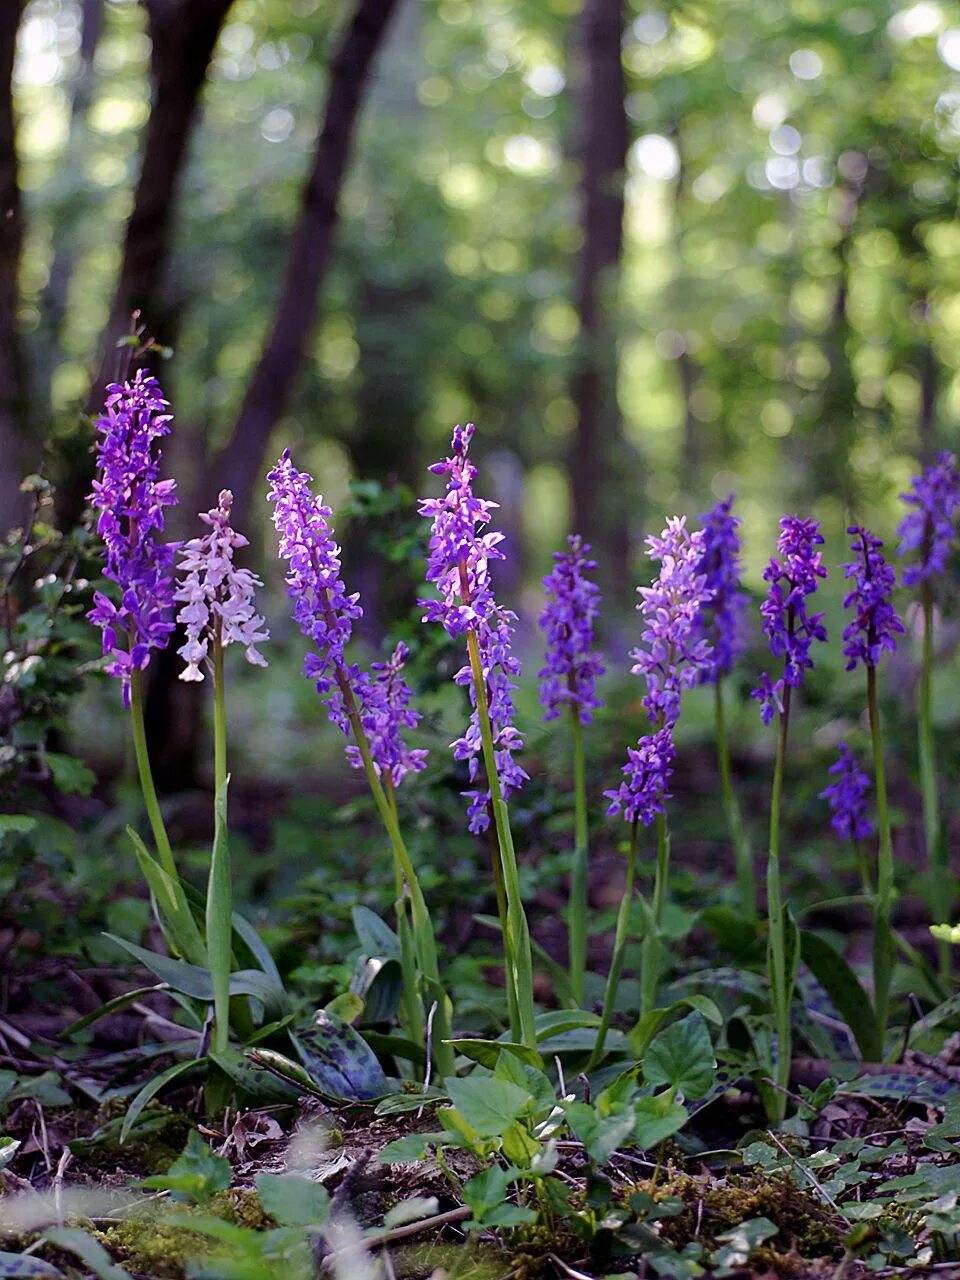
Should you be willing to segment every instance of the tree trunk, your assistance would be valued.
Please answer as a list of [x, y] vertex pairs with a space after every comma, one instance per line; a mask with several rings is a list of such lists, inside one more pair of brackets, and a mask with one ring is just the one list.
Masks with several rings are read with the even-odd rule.
[[333, 60], [322, 127], [318, 137], [311, 171], [304, 190], [299, 217], [292, 235], [284, 281], [271, 332], [243, 400], [230, 442], [211, 466], [212, 481], [205, 488], [228, 487], [234, 492], [234, 517], [239, 528], [248, 526], [253, 490], [260, 477], [265, 451], [273, 428], [287, 404], [303, 362], [317, 316], [319, 293], [331, 260], [338, 215], [339, 197], [360, 109], [374, 59], [399, 0], [359, 0]]
[[18, 275], [23, 232], [22, 207], [19, 188], [12, 83], [17, 34], [24, 0], [7, 0], [0, 8], [0, 535], [26, 517], [26, 504], [18, 489], [25, 460], [28, 403], [26, 370], [17, 318], [19, 297]]
[[149, 330], [155, 334], [158, 328], [158, 297], [169, 255], [177, 191], [212, 53], [232, 0], [144, 0], [152, 46], [151, 66], [153, 101], [145, 139], [140, 174], [126, 231], [119, 277], [108, 323], [101, 342], [100, 366], [90, 394], [91, 412], [100, 408], [105, 385], [112, 379], [117, 359], [116, 344], [128, 330], [132, 310], [139, 309]]
[[620, 424], [617, 396], [616, 332], [611, 312], [621, 254], [627, 131], [621, 49], [624, 14], [622, 0], [587, 0], [583, 12], [579, 55], [581, 138], [581, 219], [583, 246], [580, 255], [576, 295], [580, 324], [580, 338], [572, 389], [578, 420], [571, 461], [575, 529], [592, 542], [606, 577], [624, 569], [627, 546], [625, 523], [627, 502], [612, 502], [618, 486], [606, 483], [611, 477]]
[[104, 0], [81, 0], [80, 74], [75, 81], [70, 106], [70, 126], [64, 156], [64, 166], [72, 166], [77, 176], [78, 193], [73, 193], [56, 211], [57, 236], [55, 240], [48, 278], [42, 294], [40, 310], [41, 329], [39, 342], [35, 341], [32, 365], [35, 404], [43, 404], [50, 413], [50, 386], [53, 373], [64, 357], [62, 341], [67, 312], [69, 289], [75, 265], [78, 226], [89, 213], [94, 196], [82, 182], [82, 173], [87, 157], [87, 121], [95, 83], [94, 59], [103, 27]]
[[[87, 409], [92, 415], [101, 409], [106, 385], [116, 378], [125, 364], [118, 343], [129, 330], [132, 311], [139, 310], [149, 333], [165, 339], [166, 318], [160, 312], [160, 294], [168, 261], [178, 187], [212, 53], [232, 0], [143, 0], [151, 42], [152, 108], [147, 126], [132, 211], [126, 227], [120, 270], [107, 324], [101, 338], [97, 370], [91, 386]], [[62, 477], [58, 491], [58, 515], [64, 527], [72, 526], [82, 514], [92, 475], [88, 439], [83, 433], [61, 450]]]
[[797, 434], [791, 445], [798, 473], [803, 466], [812, 467], [813, 483], [817, 491], [838, 493], [850, 511], [856, 508], [849, 461], [858, 415], [855, 380], [851, 360], [851, 328], [847, 311], [848, 306], [852, 247], [870, 170], [864, 155], [862, 172], [854, 167], [836, 189], [838, 207], [836, 256], [840, 267], [829, 326], [822, 346], [829, 364], [829, 373], [824, 383], [817, 407], [817, 421], [823, 424], [810, 436]]

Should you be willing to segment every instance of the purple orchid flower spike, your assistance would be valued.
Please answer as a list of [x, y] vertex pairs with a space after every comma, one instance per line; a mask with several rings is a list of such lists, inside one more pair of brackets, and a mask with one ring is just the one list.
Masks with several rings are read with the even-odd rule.
[[548, 722], [557, 718], [566, 705], [575, 708], [581, 724], [591, 723], [592, 711], [602, 705], [595, 691], [595, 681], [605, 670], [599, 654], [593, 650], [595, 621], [599, 613], [600, 590], [586, 575], [596, 567], [596, 562], [588, 558], [590, 548], [577, 534], [568, 537], [568, 551], [554, 554], [555, 567], [543, 580], [547, 601], [538, 621], [547, 643], [544, 665], [539, 672], [541, 702], [545, 709], [544, 720]]
[[[268, 497], [274, 504], [274, 522], [279, 534], [279, 555], [290, 563], [286, 579], [289, 596], [295, 601], [294, 616], [303, 634], [314, 646], [304, 659], [303, 674], [312, 680], [325, 702], [330, 719], [348, 737], [351, 731], [348, 693], [357, 706], [354, 712], [366, 737], [376, 775], [397, 786], [406, 774], [423, 768], [427, 752], [406, 747], [401, 731], [415, 725], [420, 717], [410, 706], [412, 695], [401, 673], [408, 650], [401, 644], [387, 663], [374, 663], [372, 676], [347, 659], [345, 649], [352, 636], [352, 623], [362, 615], [358, 593], [348, 594], [342, 576], [340, 553], [331, 525], [332, 510], [311, 492], [312, 476], [295, 468], [288, 449], [267, 476], [271, 486]], [[358, 745], [350, 744], [346, 753], [351, 766], [364, 767]]]
[[218, 506], [199, 517], [210, 529], [208, 534], [185, 543], [179, 553], [182, 577], [174, 598], [183, 605], [176, 619], [186, 630], [186, 643], [177, 651], [187, 664], [179, 679], [186, 681], [203, 681], [201, 666], [207, 659], [210, 645], [216, 636], [223, 646], [236, 642], [244, 647], [246, 661], [264, 667], [268, 664], [255, 646], [269, 638], [269, 631], [254, 605], [255, 589], [263, 584], [251, 570], [234, 566], [234, 552], [248, 545], [248, 539], [230, 527], [232, 493], [225, 489], [219, 494]]
[[665, 728], [639, 739], [636, 748], [628, 748], [628, 761], [622, 771], [624, 779], [616, 790], [608, 790], [603, 793], [611, 802], [607, 811], [611, 815], [621, 813], [628, 822], [640, 821], [644, 826], [649, 826], [657, 816], [665, 813], [665, 801], [671, 797], [668, 788], [673, 769], [675, 750], [671, 730]]
[[884, 650], [895, 651], [897, 646], [896, 636], [904, 634], [904, 627], [891, 602], [896, 583], [895, 572], [882, 555], [883, 542], [861, 526], [850, 526], [846, 531], [853, 539], [851, 548], [857, 558], [844, 566], [844, 578], [854, 580], [854, 587], [844, 596], [843, 607], [854, 610], [854, 616], [843, 632], [843, 651], [847, 659], [847, 670], [852, 670], [859, 664], [876, 667]]
[[731, 671], [735, 660], [744, 649], [743, 615], [749, 598], [741, 588], [739, 518], [732, 514], [734, 496], [730, 496], [699, 517], [703, 525], [702, 554], [698, 567], [710, 596], [700, 609], [698, 625], [712, 647], [713, 659], [701, 676], [702, 683], [713, 683]]
[[[377, 774], [388, 781], [391, 786], [398, 787], [407, 774], [421, 771], [426, 765], [428, 750], [408, 747], [402, 736], [403, 730], [415, 728], [422, 716], [411, 706], [412, 694], [402, 672], [409, 653], [408, 647], [401, 642], [387, 661], [372, 663], [372, 676], [363, 672], [357, 690], [361, 721], [368, 738], [372, 760]], [[348, 761], [356, 769], [364, 768], [359, 748], [352, 743], [346, 750]]]
[[312, 476], [297, 470], [287, 449], [268, 476], [271, 487], [267, 498], [274, 503], [273, 520], [279, 535], [279, 555], [290, 563], [286, 581], [290, 598], [294, 600], [294, 617], [304, 635], [315, 647], [306, 657], [302, 673], [314, 681], [317, 691], [325, 701], [330, 719], [347, 735], [350, 729], [341, 683], [344, 675], [351, 685], [359, 681], [359, 668], [346, 662], [345, 647], [351, 639], [353, 622], [363, 615], [358, 594], [347, 594], [341, 575], [340, 549], [335, 540], [331, 524], [332, 510], [311, 492]]
[[913, 508], [902, 521], [898, 531], [901, 541], [898, 553], [903, 556], [913, 553], [920, 553], [917, 561], [905, 567], [902, 578], [906, 586], [915, 586], [943, 573], [956, 532], [957, 514], [960, 509], [960, 471], [953, 453], [944, 452], [937, 455], [936, 461], [913, 479], [911, 490], [901, 496], [904, 503]]
[[131, 381], [108, 386], [104, 412], [97, 421], [97, 474], [89, 500], [99, 513], [97, 529], [106, 549], [105, 576], [119, 586], [119, 603], [96, 591], [89, 619], [102, 630], [103, 653], [109, 657], [105, 672], [121, 680], [124, 705], [129, 708], [132, 674], [148, 666], [152, 652], [165, 649], [173, 629], [174, 593], [173, 563], [176, 544], [157, 542], [156, 535], [164, 530], [164, 509], [176, 503], [175, 481], [159, 479], [160, 440], [169, 433], [172, 419], [156, 378], [139, 369]]
[[801, 686], [805, 673], [815, 665], [809, 653], [814, 641], [826, 642], [827, 636], [822, 613], [808, 614], [806, 601], [827, 574], [817, 547], [823, 543], [817, 520], [783, 517], [777, 546], [778, 556], [772, 557], [763, 577], [770, 585], [767, 598], [761, 606], [762, 626], [773, 656], [784, 658], [783, 676], [774, 681], [765, 671], [751, 696], [760, 701], [763, 721], [768, 725], [776, 712], [783, 713], [786, 690]]
[[[936, 624], [935, 593], [938, 578], [945, 574], [956, 536], [960, 497], [960, 471], [954, 453], [939, 453], [934, 463], [912, 479], [911, 491], [900, 496], [910, 509], [899, 528], [899, 555], [917, 557], [903, 568], [902, 580], [906, 586], [918, 586], [922, 613], [922, 655], [917, 695], [919, 759], [926, 858], [930, 872], [927, 899], [932, 919], [938, 917], [949, 894], [952, 881], [947, 843], [943, 838], [944, 816], [941, 811], [940, 784], [933, 720], [932, 676], [936, 657], [935, 628]], [[951, 947], [943, 937], [938, 940], [940, 976], [949, 983], [952, 977]]]
[[874, 833], [874, 826], [867, 813], [867, 797], [871, 788], [870, 778], [859, 766], [856, 759], [845, 742], [839, 742], [837, 761], [830, 767], [829, 773], [837, 779], [820, 793], [820, 797], [827, 800], [832, 814], [831, 825], [839, 837], [856, 841], [868, 838]]
[[650, 588], [637, 588], [642, 600], [638, 607], [646, 624], [639, 646], [630, 653], [635, 663], [631, 671], [645, 678], [648, 690], [643, 704], [651, 723], [659, 727], [673, 727], [679, 716], [682, 691], [694, 687], [710, 672], [714, 660], [712, 644], [703, 634], [699, 624], [701, 610], [714, 596], [700, 567], [704, 550], [703, 531], [689, 532], [685, 517], [671, 517], [660, 537], [647, 537], [648, 556], [661, 564], [660, 574]]
[[[421, 599], [424, 622], [439, 622], [454, 639], [473, 633], [477, 639], [494, 744], [497, 770], [504, 799], [519, 788], [528, 776], [513, 756], [523, 748], [523, 738], [513, 724], [514, 713], [512, 692], [522, 667], [511, 649], [515, 614], [496, 603], [490, 571], [490, 560], [503, 559], [501, 532], [482, 532], [497, 504], [477, 496], [472, 489], [478, 471], [467, 455], [474, 430], [473, 423], [454, 429], [450, 456], [429, 468], [432, 473], [448, 476], [444, 496], [420, 500], [419, 513], [433, 520], [426, 579], [436, 585], [440, 599]], [[482, 740], [473, 671], [468, 663], [456, 673], [455, 682], [468, 689], [473, 709], [467, 732], [452, 744], [454, 759], [468, 762], [469, 780], [476, 783], [482, 768]], [[489, 828], [490, 788], [477, 786], [462, 793], [469, 801], [469, 829], [476, 834]]]
[[761, 606], [762, 625], [773, 656], [783, 659], [783, 674], [775, 680], [765, 671], [751, 696], [760, 701], [763, 721], [768, 724], [778, 712], [780, 719], [771, 803], [767, 872], [767, 909], [769, 924], [768, 975], [774, 1019], [776, 1055], [772, 1067], [778, 1090], [770, 1113], [779, 1121], [785, 1113], [786, 1090], [789, 1084], [792, 1037], [790, 1007], [796, 978], [787, 961], [787, 919], [780, 877], [780, 837], [781, 805], [791, 692], [802, 684], [806, 672], [814, 667], [810, 652], [814, 640], [824, 642], [827, 636], [822, 613], [809, 614], [806, 601], [826, 575], [818, 548], [824, 542], [817, 520], [788, 516], [781, 519], [777, 550], [763, 574], [769, 585], [768, 597]]

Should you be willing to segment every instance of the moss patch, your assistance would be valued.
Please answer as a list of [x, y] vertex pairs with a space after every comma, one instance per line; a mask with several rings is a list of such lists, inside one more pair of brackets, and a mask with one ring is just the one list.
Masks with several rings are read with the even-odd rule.
[[161, 1280], [182, 1280], [188, 1260], [209, 1255], [212, 1246], [204, 1237], [183, 1227], [173, 1226], [153, 1217], [139, 1216], [117, 1223], [102, 1231], [95, 1233], [114, 1258], [130, 1271]]

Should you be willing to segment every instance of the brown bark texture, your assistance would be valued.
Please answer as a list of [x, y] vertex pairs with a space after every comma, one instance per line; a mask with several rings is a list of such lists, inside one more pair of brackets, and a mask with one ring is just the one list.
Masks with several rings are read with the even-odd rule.
[[587, 0], [581, 16], [577, 93], [581, 126], [581, 223], [583, 234], [576, 287], [576, 302], [580, 323], [580, 339], [571, 391], [577, 412], [577, 428], [572, 448], [571, 466], [575, 527], [613, 567], [626, 543], [620, 513], [610, 499], [616, 487], [609, 484], [613, 469], [613, 454], [619, 435], [615, 325], [610, 312], [621, 255], [625, 168], [628, 136], [621, 48], [624, 17], [622, 0]]
[[232, 0], [142, 0], [147, 13], [151, 45], [152, 106], [145, 137], [140, 171], [124, 241], [120, 272], [108, 322], [102, 338], [98, 370], [91, 389], [89, 411], [99, 410], [106, 384], [113, 379], [118, 357], [117, 344], [129, 330], [131, 312], [139, 310], [150, 332], [158, 333], [159, 297], [169, 256], [178, 189], [212, 53]]
[[255, 486], [259, 483], [269, 437], [290, 398], [305, 357], [318, 312], [319, 296], [331, 260], [338, 219], [339, 198], [372, 65], [399, 0], [359, 0], [333, 58], [322, 126], [317, 139], [311, 170], [304, 188], [299, 215], [290, 242], [284, 280], [270, 332], [240, 408], [229, 443], [210, 466], [211, 482], [205, 488], [227, 487], [234, 493], [234, 514], [238, 527], [247, 526]]
[[28, 405], [26, 368], [17, 317], [19, 298], [18, 277], [23, 234], [23, 216], [18, 177], [12, 80], [17, 36], [24, 0], [8, 0], [0, 6], [0, 534], [25, 519], [26, 503], [19, 491], [22, 468], [27, 461]]
[[[52, 374], [63, 358], [63, 339], [70, 285], [75, 265], [79, 223], [88, 215], [94, 196], [85, 190], [82, 200], [73, 195], [56, 213], [57, 232], [47, 281], [41, 296], [41, 340], [35, 343], [31, 363], [34, 403], [44, 406], [44, 412], [50, 413], [50, 387]], [[79, 52], [80, 72], [73, 85], [70, 107], [70, 125], [65, 151], [68, 158], [84, 154], [87, 120], [95, 84], [94, 60], [103, 27], [105, 0], [83, 0], [80, 7], [81, 35]]]

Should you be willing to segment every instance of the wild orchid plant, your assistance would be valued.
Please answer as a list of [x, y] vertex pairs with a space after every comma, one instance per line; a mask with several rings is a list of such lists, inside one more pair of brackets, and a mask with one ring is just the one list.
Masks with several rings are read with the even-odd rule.
[[[303, 674], [313, 681], [332, 722], [353, 741], [346, 750], [350, 764], [363, 769], [392, 848], [403, 983], [403, 1005], [407, 1033], [417, 1046], [426, 1043], [442, 1076], [453, 1073], [449, 999], [441, 984], [434, 931], [416, 871], [401, 834], [396, 789], [407, 774], [424, 768], [426, 752], [408, 747], [401, 734], [420, 718], [409, 706], [411, 695], [402, 673], [406, 650], [401, 645], [387, 663], [376, 664], [372, 677], [345, 656], [354, 621], [362, 615], [358, 593], [348, 594], [341, 574], [340, 550], [335, 541], [331, 522], [332, 512], [311, 490], [312, 476], [295, 468], [288, 449], [268, 475], [281, 557], [289, 562], [288, 595], [295, 601], [294, 618], [313, 647], [304, 660]], [[427, 1016], [421, 1005], [421, 983]]]
[[536, 1043], [531, 945], [506, 799], [528, 778], [514, 756], [524, 743], [513, 723], [512, 683], [520, 673], [520, 665], [511, 648], [514, 614], [496, 603], [489, 562], [504, 558], [501, 532], [483, 531], [497, 505], [474, 494], [473, 483], [479, 473], [467, 455], [475, 426], [468, 424], [454, 429], [450, 456], [429, 468], [435, 474], [448, 476], [444, 496], [420, 500], [420, 514], [432, 520], [427, 580], [436, 586], [440, 599], [422, 599], [424, 622], [439, 622], [453, 639], [465, 639], [469, 661], [454, 677], [457, 684], [468, 688], [473, 711], [466, 733], [453, 744], [454, 759], [467, 761], [470, 780], [477, 783], [482, 756], [487, 782], [463, 793], [469, 800], [468, 825], [475, 834], [489, 829], [493, 818], [493, 873], [505, 954], [510, 1022], [513, 1039], [534, 1050]]
[[[233, 921], [227, 818], [226, 722], [223, 649], [239, 641], [251, 663], [267, 665], [255, 646], [269, 636], [252, 600], [260, 579], [233, 563], [234, 553], [248, 543], [229, 523], [232, 498], [228, 491], [221, 492], [218, 507], [201, 516], [210, 533], [181, 545], [157, 540], [164, 527], [163, 509], [176, 502], [174, 480], [160, 480], [160, 440], [169, 433], [172, 419], [157, 380], [140, 369], [130, 381], [109, 386], [104, 413], [98, 420], [97, 473], [90, 501], [99, 514], [97, 527], [106, 551], [105, 576], [118, 586], [117, 600], [97, 591], [90, 618], [102, 631], [107, 673], [121, 679], [124, 703], [130, 712], [138, 772], [157, 857], [131, 831], [138, 859], [172, 949], [190, 963], [210, 970], [214, 999], [213, 1050], [223, 1052], [229, 1041]], [[144, 726], [142, 676], [153, 653], [166, 647], [175, 628], [174, 611], [178, 602], [182, 606], [176, 620], [186, 628], [186, 642], [179, 651], [186, 664], [182, 680], [203, 681], [203, 666], [212, 670], [214, 687], [215, 833], [207, 888], [204, 933], [200, 929], [179, 876], [154, 785]], [[178, 583], [173, 570], [178, 557], [181, 576]]]
[[[630, 823], [626, 876], [617, 917], [614, 945], [609, 967], [599, 1027], [586, 1070], [591, 1071], [601, 1060], [613, 1012], [628, 938], [638, 846], [638, 827], [665, 822], [665, 801], [671, 797], [668, 788], [673, 771], [675, 748], [671, 730], [665, 727], [639, 738], [636, 748], [628, 748], [628, 761], [622, 770], [623, 778], [618, 789], [604, 792], [611, 802], [607, 814], [620, 814]], [[658, 878], [666, 874], [666, 826], [661, 826], [658, 832]], [[659, 967], [659, 960], [648, 946], [645, 952], [642, 980], [646, 991], [651, 962]], [[648, 937], [653, 925], [652, 916], [648, 910]]]
[[657, 856], [652, 901], [647, 910], [641, 973], [641, 1015], [653, 1010], [662, 964], [662, 924], [668, 889], [670, 844], [664, 804], [675, 755], [673, 731], [680, 714], [682, 692], [699, 684], [713, 660], [713, 648], [699, 624], [702, 609], [714, 596], [701, 569], [704, 534], [687, 530], [685, 517], [670, 518], [661, 536], [647, 538], [647, 555], [662, 566], [652, 587], [637, 589], [642, 599], [637, 607], [646, 624], [639, 646], [630, 652], [635, 661], [632, 672], [643, 676], [648, 690], [642, 702], [653, 730], [629, 750], [620, 788], [604, 792], [611, 802], [607, 813], [620, 813], [631, 824], [627, 863], [627, 877], [620, 908], [600, 1027], [590, 1062], [594, 1066], [601, 1056], [611, 1016], [625, 950], [637, 852], [638, 825], [657, 824]]
[[588, 918], [588, 819], [583, 728], [591, 722], [593, 711], [602, 705], [596, 693], [596, 680], [605, 670], [599, 654], [594, 650], [594, 627], [600, 604], [600, 590], [587, 576], [597, 565], [587, 557], [590, 549], [577, 535], [569, 536], [567, 552], [554, 553], [554, 569], [542, 579], [547, 601], [538, 621], [547, 641], [545, 664], [538, 673], [545, 723], [558, 719], [565, 710], [569, 714], [573, 747], [575, 839], [571, 869], [568, 925], [570, 982], [574, 1001], [583, 1006]]
[[173, 598], [182, 605], [176, 619], [185, 629], [186, 641], [178, 651], [186, 665], [179, 678], [186, 682], [203, 682], [205, 666], [212, 672], [214, 701], [214, 752], [215, 828], [206, 905], [206, 948], [214, 995], [214, 1023], [213, 1046], [218, 1053], [226, 1050], [229, 1038], [230, 984], [232, 964], [232, 886], [227, 811], [227, 730], [224, 649], [233, 642], [242, 645], [247, 662], [264, 668], [268, 664], [256, 646], [269, 638], [269, 631], [254, 605], [255, 588], [263, 585], [257, 575], [234, 564], [235, 552], [248, 545], [248, 539], [231, 527], [232, 492], [224, 489], [219, 495], [218, 506], [199, 516], [210, 532], [185, 543], [178, 551], [181, 578]]
[[703, 527], [703, 547], [699, 570], [704, 576], [709, 596], [701, 607], [698, 624], [711, 645], [712, 659], [702, 672], [701, 681], [713, 685], [716, 742], [723, 808], [733, 847], [740, 907], [749, 919], [757, 915], [756, 888], [751, 849], [732, 782], [724, 696], [724, 682], [744, 647], [743, 623], [748, 597], [741, 587], [739, 519], [731, 513], [734, 499], [731, 495], [700, 517]]
[[785, 659], [782, 673], [775, 681], [764, 671], [752, 696], [761, 702], [761, 716], [766, 725], [778, 715], [777, 751], [772, 786], [767, 871], [768, 973], [775, 1034], [774, 1095], [770, 1106], [774, 1118], [781, 1121], [786, 1113], [792, 1044], [790, 1012], [798, 958], [796, 931], [782, 895], [780, 871], [780, 816], [792, 692], [802, 685], [806, 672], [814, 667], [810, 652], [814, 641], [826, 642], [827, 636], [822, 613], [809, 614], [806, 601], [827, 574], [817, 547], [824, 542], [816, 520], [784, 516], [777, 546], [778, 556], [772, 557], [763, 577], [770, 584], [767, 598], [761, 606], [762, 624], [773, 656]]
[[[960, 510], [960, 469], [953, 454], [944, 452], [938, 455], [935, 462], [914, 478], [910, 491], [900, 496], [911, 509], [899, 527], [900, 555], [917, 557], [903, 569], [902, 579], [905, 586], [919, 587], [922, 613], [922, 646], [918, 706], [918, 737], [920, 777], [928, 876], [928, 899], [932, 915], [941, 914], [950, 898], [949, 854], [942, 826], [933, 726], [931, 689], [934, 658], [935, 590], [937, 579], [942, 577], [955, 536], [957, 515]], [[939, 948], [940, 968], [944, 978], [950, 974], [950, 946], [941, 940]]]
[[171, 945], [185, 960], [202, 966], [206, 961], [206, 948], [186, 899], [159, 804], [148, 753], [144, 721], [142, 675], [154, 653], [166, 648], [174, 628], [174, 544], [157, 540], [164, 527], [164, 510], [176, 502], [175, 481], [160, 479], [161, 440], [169, 434], [172, 419], [157, 380], [140, 369], [131, 381], [108, 386], [104, 412], [97, 420], [97, 472], [89, 502], [98, 513], [97, 530], [105, 549], [104, 576], [117, 586], [113, 597], [96, 591], [89, 619], [101, 629], [106, 673], [120, 680], [124, 705], [130, 712], [133, 741], [141, 789], [157, 856], [150, 854], [141, 842], [135, 841], [138, 861], [155, 899]]
[[847, 531], [851, 537], [855, 560], [844, 566], [844, 576], [855, 584], [844, 598], [844, 608], [854, 610], [854, 616], [842, 633], [848, 672], [863, 664], [867, 679], [867, 702], [872, 744], [879, 840], [874, 914], [873, 969], [875, 1010], [880, 1044], [885, 1040], [889, 1006], [889, 995], [895, 951], [891, 920], [894, 885], [894, 863], [888, 806], [883, 741], [877, 690], [877, 668], [883, 652], [896, 650], [896, 636], [903, 633], [904, 627], [890, 602], [896, 583], [894, 570], [882, 557], [882, 542], [861, 526], [850, 526]]

